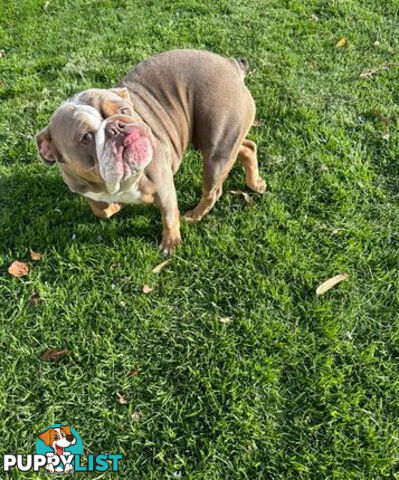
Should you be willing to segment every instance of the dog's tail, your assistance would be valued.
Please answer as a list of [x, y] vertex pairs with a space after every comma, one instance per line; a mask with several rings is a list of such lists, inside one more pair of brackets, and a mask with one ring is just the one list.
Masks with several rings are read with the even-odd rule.
[[245, 76], [250, 68], [248, 60], [244, 57], [240, 57], [236, 59], [236, 60], [240, 69], [243, 73]]

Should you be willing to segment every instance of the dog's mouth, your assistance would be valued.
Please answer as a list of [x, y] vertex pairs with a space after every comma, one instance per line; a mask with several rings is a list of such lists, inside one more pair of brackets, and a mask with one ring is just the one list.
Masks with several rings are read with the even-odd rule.
[[141, 129], [133, 126], [128, 134], [123, 138], [123, 151], [122, 155], [125, 169], [128, 168], [135, 167], [139, 168], [147, 163], [151, 148], [151, 143], [148, 135]]
[[128, 178], [133, 174], [145, 168], [151, 160], [153, 151], [151, 130], [145, 124], [125, 124], [122, 131], [104, 140], [103, 145], [97, 144], [97, 150], [100, 174], [103, 179], [106, 183], [118, 183]]
[[58, 457], [59, 456], [61, 456], [63, 454], [64, 448], [60, 446], [56, 445], [55, 445]]

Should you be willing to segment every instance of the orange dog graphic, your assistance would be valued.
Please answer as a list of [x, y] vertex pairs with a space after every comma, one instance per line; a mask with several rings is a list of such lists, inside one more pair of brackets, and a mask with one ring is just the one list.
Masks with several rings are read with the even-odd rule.
[[[55, 455], [61, 456], [65, 454], [70, 455], [70, 452], [65, 451], [66, 448], [76, 443], [76, 438], [72, 433], [70, 427], [65, 425], [61, 425], [60, 427], [50, 428], [45, 431], [38, 436], [45, 444], [53, 449]], [[72, 465], [66, 465], [65, 469], [65, 473], [70, 473], [73, 468]], [[48, 464], [46, 468], [47, 468], [50, 473], [54, 473], [54, 467], [52, 464]], [[57, 467], [57, 472], [59, 470]]]

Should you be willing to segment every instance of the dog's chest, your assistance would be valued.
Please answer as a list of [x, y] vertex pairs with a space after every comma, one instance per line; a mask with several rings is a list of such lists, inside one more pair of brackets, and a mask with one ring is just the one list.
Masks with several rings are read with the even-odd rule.
[[133, 186], [131, 189], [111, 195], [110, 195], [105, 192], [88, 192], [84, 193], [84, 196], [93, 200], [101, 202], [112, 203], [138, 204], [142, 203], [142, 195], [141, 191], [136, 187], [138, 186]]

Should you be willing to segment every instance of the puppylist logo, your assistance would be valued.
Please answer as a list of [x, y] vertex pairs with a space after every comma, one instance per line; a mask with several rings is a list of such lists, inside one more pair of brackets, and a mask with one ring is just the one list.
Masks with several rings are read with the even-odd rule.
[[30, 454], [26, 455], [18, 454], [3, 454], [3, 472], [9, 472], [14, 469], [23, 472], [33, 471], [36, 472], [43, 468], [47, 473], [53, 473], [94, 472], [104, 472], [109, 470], [116, 473], [119, 469], [119, 461], [122, 460], [122, 455], [118, 454], [99, 455], [89, 454], [87, 457], [87, 464], [82, 465], [83, 444], [79, 435], [75, 429], [67, 425], [59, 424], [55, 424], [42, 431], [38, 436], [36, 443], [36, 454]]

